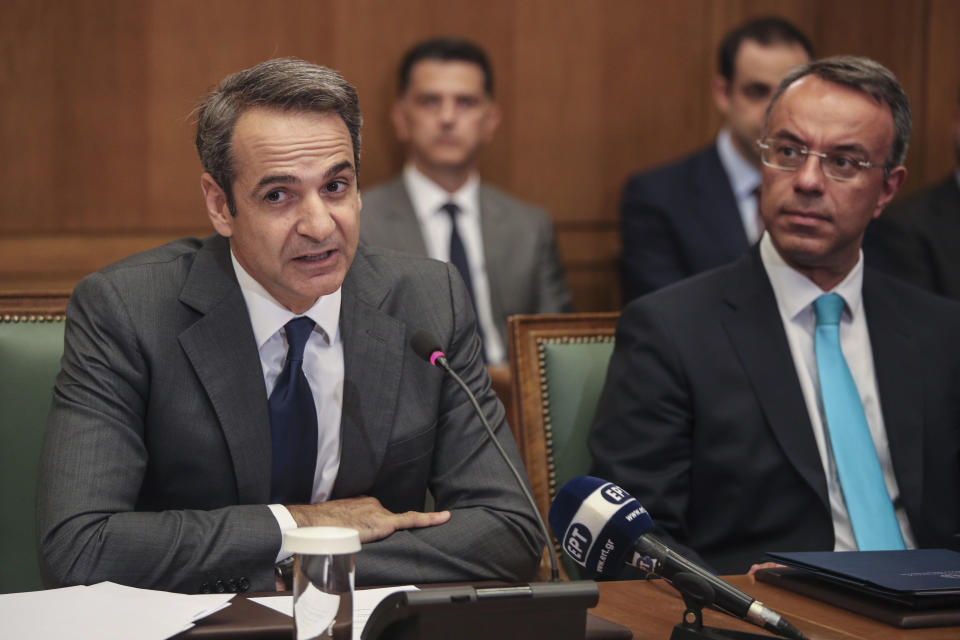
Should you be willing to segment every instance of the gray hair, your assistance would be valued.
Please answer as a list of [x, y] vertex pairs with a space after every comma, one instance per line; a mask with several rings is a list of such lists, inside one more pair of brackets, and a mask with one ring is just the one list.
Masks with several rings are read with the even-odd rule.
[[295, 58], [279, 58], [266, 61], [248, 69], [227, 76], [197, 107], [197, 124], [196, 145], [202, 165], [226, 194], [227, 204], [232, 215], [236, 215], [236, 205], [232, 190], [232, 184], [235, 174], [231, 151], [232, 135], [237, 120], [245, 110], [256, 107], [264, 107], [287, 111], [333, 112], [340, 116], [347, 128], [353, 144], [355, 170], [359, 170], [361, 116], [356, 89], [336, 71]]
[[811, 62], [795, 68], [787, 73], [774, 93], [767, 108], [764, 126], [766, 132], [773, 107], [787, 88], [802, 77], [813, 74], [824, 80], [854, 89], [867, 94], [877, 101], [886, 103], [891, 109], [894, 127], [894, 137], [889, 154], [884, 163], [884, 170], [887, 174], [894, 168], [903, 164], [906, 157], [912, 124], [909, 99], [893, 73], [882, 65], [868, 58], [851, 56], [836, 56]]

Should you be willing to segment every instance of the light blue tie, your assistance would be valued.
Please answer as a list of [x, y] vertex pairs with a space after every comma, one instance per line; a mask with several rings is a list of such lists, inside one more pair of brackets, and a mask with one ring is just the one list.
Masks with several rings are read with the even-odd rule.
[[822, 401], [835, 462], [842, 490], [858, 547], [861, 551], [904, 549], [904, 544], [891, 501], [888, 494], [857, 387], [842, 353], [839, 337], [839, 322], [845, 303], [837, 293], [821, 295], [814, 303], [817, 322], [815, 337], [815, 349]]

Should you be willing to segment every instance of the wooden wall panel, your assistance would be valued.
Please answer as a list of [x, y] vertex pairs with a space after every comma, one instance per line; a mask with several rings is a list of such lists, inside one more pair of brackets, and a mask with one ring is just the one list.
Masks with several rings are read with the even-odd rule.
[[81, 275], [129, 253], [184, 234], [207, 234], [209, 227], [202, 204], [190, 112], [201, 95], [226, 74], [273, 56], [295, 55], [337, 68], [358, 87], [365, 119], [361, 185], [372, 185], [397, 172], [403, 160], [389, 121], [398, 58], [414, 41], [434, 35], [458, 34], [479, 42], [491, 54], [504, 120], [497, 138], [481, 156], [484, 178], [548, 209], [556, 220], [559, 246], [579, 311], [619, 307], [619, 197], [628, 174], [664, 162], [710, 142], [721, 122], [709, 94], [721, 35], [749, 16], [783, 14], [809, 33], [821, 54], [852, 53], [873, 56], [896, 71], [913, 99], [915, 118], [908, 190], [938, 180], [955, 162], [947, 133], [960, 79], [960, 4], [952, 1], [828, 0], [600, 0], [587, 4], [573, 0], [355, 0], [347, 4], [324, 0], [83, 0], [8, 0], [0, 5], [0, 138], [8, 158], [0, 177], [0, 288], [73, 284]]
[[145, 27], [140, 6], [120, 0], [113, 2], [100, 1], [91, 13], [83, 3], [23, 2], [3, 9], [0, 36], [12, 57], [4, 60], [3, 102], [0, 131], [7, 159], [0, 189], [0, 231], [41, 231], [136, 227], [140, 221], [127, 217], [144, 194], [144, 172], [131, 168], [130, 160], [142, 161], [144, 145], [142, 118], [144, 99], [142, 41]]

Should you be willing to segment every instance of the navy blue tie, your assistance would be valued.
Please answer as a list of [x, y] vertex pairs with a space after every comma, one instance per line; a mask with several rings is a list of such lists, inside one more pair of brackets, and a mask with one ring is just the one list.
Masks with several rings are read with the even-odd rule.
[[309, 503], [312, 497], [314, 476], [317, 458], [317, 416], [312, 392], [302, 368], [305, 345], [315, 325], [314, 321], [306, 317], [298, 317], [288, 322], [284, 327], [288, 346], [286, 361], [268, 401], [271, 424], [272, 450], [271, 503], [288, 504], [298, 504]]
[[440, 208], [449, 215], [451, 222], [450, 247], [450, 261], [459, 271], [466, 286], [475, 308], [476, 306], [470, 270], [465, 248], [457, 228], [456, 219], [460, 209], [455, 203], [450, 202]]
[[[464, 245], [457, 229], [456, 218], [461, 209], [455, 203], [449, 202], [440, 208], [450, 216], [451, 224], [450, 247], [450, 261], [459, 271], [468, 291], [476, 314], [477, 310], [476, 300], [468, 261]], [[476, 330], [483, 344], [483, 334], [478, 314], [477, 315]], [[480, 350], [485, 363], [486, 359], [485, 350]]]

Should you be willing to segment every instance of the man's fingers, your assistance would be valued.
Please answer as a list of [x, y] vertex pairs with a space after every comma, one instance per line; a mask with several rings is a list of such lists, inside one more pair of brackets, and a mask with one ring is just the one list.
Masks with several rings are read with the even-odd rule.
[[434, 526], [447, 522], [451, 516], [450, 511], [432, 512], [427, 513], [412, 511], [399, 514], [393, 514], [382, 506], [376, 498], [364, 497], [357, 497], [309, 505], [288, 505], [287, 509], [299, 526], [344, 526], [357, 529], [360, 535], [361, 544], [386, 538], [396, 530]]
[[766, 563], [754, 564], [752, 565], [747, 575], [752, 575], [756, 573], [756, 571], [763, 569], [774, 568], [780, 568], [785, 566], [775, 562], [764, 562]]
[[409, 511], [402, 514], [397, 514], [396, 529], [419, 528], [439, 525], [446, 522], [450, 519], [451, 515], [449, 511], [432, 512], [423, 512]]

